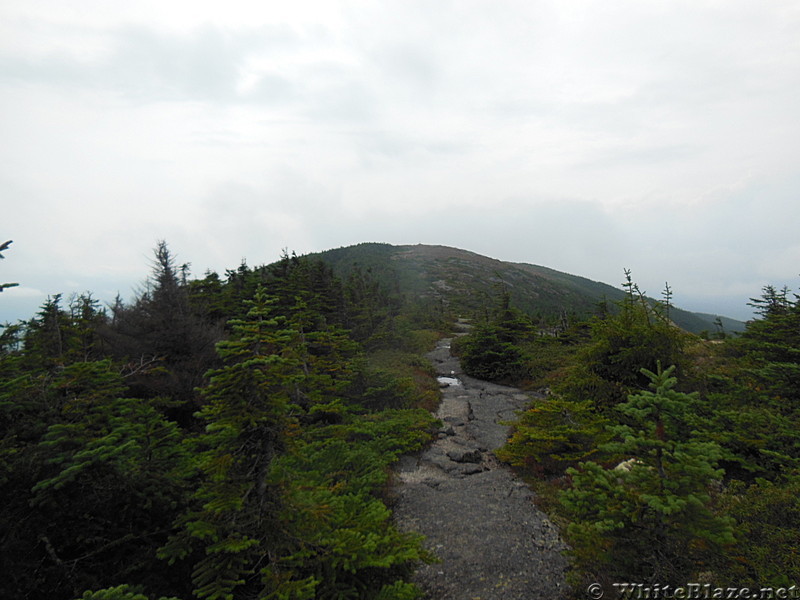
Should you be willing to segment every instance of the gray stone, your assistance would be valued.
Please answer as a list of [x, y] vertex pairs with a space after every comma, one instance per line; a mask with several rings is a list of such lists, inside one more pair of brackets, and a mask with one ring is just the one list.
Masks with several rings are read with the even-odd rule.
[[476, 448], [469, 449], [467, 448], [460, 448], [447, 451], [447, 456], [452, 460], [459, 463], [480, 463], [482, 459], [482, 453]]
[[461, 475], [467, 476], [483, 472], [485, 470], [486, 470], [483, 466], [475, 464], [467, 464], [459, 466], [458, 471]]

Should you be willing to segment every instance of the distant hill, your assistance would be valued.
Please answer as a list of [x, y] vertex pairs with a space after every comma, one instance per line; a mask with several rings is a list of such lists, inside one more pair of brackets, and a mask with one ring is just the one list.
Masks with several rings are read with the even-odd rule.
[[[509, 292], [513, 306], [531, 315], [551, 319], [565, 312], [585, 315], [594, 314], [602, 301], [613, 303], [623, 298], [625, 293], [622, 289], [603, 283], [532, 264], [504, 262], [461, 249], [434, 245], [409, 245], [397, 246], [379, 243], [363, 243], [357, 245], [325, 251], [314, 255], [330, 265], [337, 274], [346, 277], [356, 268], [369, 272], [384, 284], [410, 299], [442, 301], [455, 311], [469, 314], [483, 309], [497, 298], [499, 290], [503, 287]], [[694, 313], [674, 308], [670, 315], [676, 324], [690, 332], [716, 331], [716, 315]], [[729, 332], [744, 330], [744, 323], [722, 316], [723, 327]]]

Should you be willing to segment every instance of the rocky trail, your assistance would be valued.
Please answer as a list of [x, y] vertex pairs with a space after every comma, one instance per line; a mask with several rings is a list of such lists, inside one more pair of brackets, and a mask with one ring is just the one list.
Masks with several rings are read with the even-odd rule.
[[561, 553], [564, 547], [556, 528], [532, 502], [532, 491], [491, 453], [504, 444], [509, 428], [499, 423], [512, 419], [517, 411], [529, 404], [530, 396], [517, 389], [474, 379], [462, 374], [458, 360], [450, 354], [450, 339], [443, 339], [429, 355], [444, 385], [442, 402], [436, 415], [444, 425], [438, 437], [430, 447], [418, 454], [404, 457], [395, 468], [394, 509], [395, 519], [400, 529], [424, 533], [429, 548], [442, 562], [421, 566], [414, 578], [430, 600], [513, 600], [557, 599], [564, 596], [567, 561]]

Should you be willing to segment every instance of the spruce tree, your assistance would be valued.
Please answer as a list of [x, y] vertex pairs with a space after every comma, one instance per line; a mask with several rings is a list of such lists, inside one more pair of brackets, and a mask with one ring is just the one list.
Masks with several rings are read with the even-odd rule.
[[558, 396], [550, 396], [534, 402], [533, 406], [521, 414], [513, 426], [513, 432], [506, 445], [497, 452], [498, 458], [518, 467], [526, 467], [535, 473], [546, 477], [561, 476], [567, 468], [594, 457], [599, 452], [598, 445], [611, 437], [606, 431], [608, 420], [594, 410], [591, 400], [571, 401]]
[[627, 460], [623, 468], [605, 469], [593, 462], [582, 463], [579, 469], [569, 469], [574, 485], [561, 494], [562, 506], [573, 521], [568, 528], [569, 540], [579, 563], [586, 568], [604, 570], [615, 582], [625, 578], [664, 583], [686, 582], [701, 569], [703, 562], [722, 546], [733, 542], [731, 520], [715, 515], [710, 506], [710, 485], [722, 478], [722, 471], [715, 466], [722, 453], [717, 443], [705, 441], [690, 425], [698, 397], [675, 390], [674, 366], [662, 371], [659, 364], [658, 372], [641, 371], [651, 381], [650, 390], [632, 394], [617, 408], [625, 424], [610, 428], [618, 440], [605, 445], [603, 449]]
[[745, 354], [751, 366], [749, 372], [758, 383], [759, 388], [768, 394], [770, 402], [783, 414], [790, 414], [796, 412], [797, 403], [800, 399], [800, 301], [790, 299], [788, 289], [784, 288], [779, 292], [771, 286], [765, 286], [761, 299], [753, 299], [751, 305], [758, 311], [762, 318], [750, 322], [741, 339], [734, 345], [741, 353]]
[[184, 459], [180, 430], [146, 401], [121, 397], [126, 389], [115, 364], [105, 361], [76, 362], [47, 375], [32, 369], [0, 387], [0, 405], [31, 395], [31, 411], [38, 406], [37, 420], [13, 413], [13, 427], [0, 445], [3, 517], [0, 521], [5, 551], [0, 558], [3, 572], [8, 575], [0, 582], [0, 597], [46, 597], [63, 600], [86, 589], [106, 585], [122, 578], [131, 583], [147, 583], [150, 590], [166, 590], [172, 588], [171, 573], [151, 570], [156, 549], [166, 541], [166, 534], [184, 494], [183, 479], [177, 476]]
[[232, 598], [235, 593], [257, 592], [260, 587], [259, 570], [266, 567], [280, 533], [277, 517], [279, 494], [267, 479], [273, 461], [284, 449], [291, 392], [298, 377], [298, 362], [285, 354], [297, 332], [285, 326], [285, 318], [272, 315], [271, 303], [275, 301], [261, 288], [256, 293], [245, 319], [231, 321], [232, 338], [218, 343], [217, 350], [226, 365], [209, 373], [210, 383], [203, 391], [206, 403], [198, 415], [206, 424], [206, 432], [200, 439], [199, 473], [201, 481], [195, 497], [198, 506], [181, 520], [181, 531], [161, 550], [161, 556], [171, 562], [188, 557], [194, 561], [193, 580], [197, 597], [212, 600]]

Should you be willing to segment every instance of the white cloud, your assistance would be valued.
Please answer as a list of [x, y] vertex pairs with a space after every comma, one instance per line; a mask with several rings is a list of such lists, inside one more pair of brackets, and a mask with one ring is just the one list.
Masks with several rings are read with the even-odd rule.
[[1, 268], [43, 290], [85, 280], [112, 290], [145, 271], [150, 248], [162, 237], [197, 271], [235, 267], [243, 255], [252, 263], [271, 261], [285, 247], [303, 252], [363, 241], [446, 243], [505, 259], [539, 263], [615, 283], [626, 265], [644, 276], [651, 291], [665, 279], [697, 298], [729, 299], [750, 285], [755, 295], [765, 279], [795, 279], [799, 141], [800, 11], [795, 2], [654, 2], [616, 1], [461, 3], [409, 1], [292, 2], [56, 2], [5, 3], [0, 12], [0, 196], [7, 235], [20, 241]]

